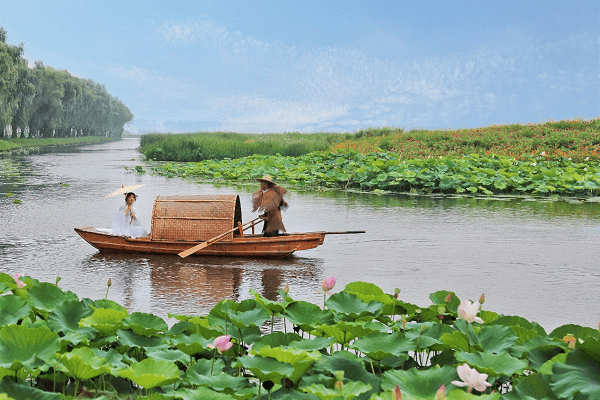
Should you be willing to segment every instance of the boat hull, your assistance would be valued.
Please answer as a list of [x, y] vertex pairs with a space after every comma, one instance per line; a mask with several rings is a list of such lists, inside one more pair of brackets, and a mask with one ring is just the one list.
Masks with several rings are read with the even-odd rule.
[[[241, 237], [235, 236], [232, 241], [222, 241], [216, 242], [192, 254], [196, 256], [238, 257], [259, 258], [284, 258], [297, 251], [315, 248], [323, 243], [326, 232], [311, 232], [307, 233], [295, 233], [274, 237], [265, 237], [261, 235], [245, 235]], [[177, 254], [203, 242], [174, 241], [170, 240], [153, 240], [147, 237], [134, 239], [124, 236], [117, 236], [102, 232], [93, 227], [86, 226], [75, 228], [76, 232], [91, 245], [102, 252], [117, 253], [141, 253], [164, 254]]]

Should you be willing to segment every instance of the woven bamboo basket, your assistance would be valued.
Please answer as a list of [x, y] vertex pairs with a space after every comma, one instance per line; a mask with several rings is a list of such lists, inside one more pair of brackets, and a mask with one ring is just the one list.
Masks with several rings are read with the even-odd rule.
[[[234, 228], [242, 221], [242, 216], [239, 196], [235, 195], [178, 195], [174, 196], [157, 196], [154, 202], [151, 226], [151, 240], [174, 240], [198, 242], [208, 240]], [[221, 241], [233, 241], [233, 232], [224, 237]]]

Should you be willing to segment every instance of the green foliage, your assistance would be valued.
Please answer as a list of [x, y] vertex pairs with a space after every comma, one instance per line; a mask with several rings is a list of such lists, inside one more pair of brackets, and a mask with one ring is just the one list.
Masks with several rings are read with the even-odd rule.
[[[13, 277], [0, 273], [0, 316], [0, 398], [25, 398], [58, 399], [79, 392], [79, 385], [94, 398], [116, 399], [129, 398], [142, 388], [149, 398], [206, 398], [249, 399], [258, 397], [263, 384], [273, 398], [327, 399], [346, 398], [392, 400], [395, 387], [400, 389], [404, 399], [433, 399], [443, 384], [447, 399], [597, 399], [600, 395], [600, 333], [595, 329], [569, 324], [564, 325], [547, 334], [538, 324], [520, 317], [499, 315], [491, 311], [478, 311], [484, 324], [470, 323], [459, 319], [457, 305], [460, 301], [453, 292], [443, 290], [430, 294], [431, 304], [417, 306], [395, 298], [371, 283], [353, 282], [327, 300], [324, 308], [281, 294], [281, 301], [267, 300], [254, 291], [255, 298], [238, 302], [223, 299], [205, 316], [178, 316], [179, 322], [169, 328], [162, 318], [146, 313], [130, 313], [115, 301], [82, 299], [53, 285], [27, 277], [20, 278], [26, 285], [20, 289]], [[482, 393], [453, 384], [461, 381], [456, 367], [465, 364], [472, 368], [491, 386]], [[300, 333], [260, 332], [266, 322], [275, 318], [285, 319], [301, 329]], [[223, 354], [211, 347], [216, 336], [230, 335], [234, 346]]]

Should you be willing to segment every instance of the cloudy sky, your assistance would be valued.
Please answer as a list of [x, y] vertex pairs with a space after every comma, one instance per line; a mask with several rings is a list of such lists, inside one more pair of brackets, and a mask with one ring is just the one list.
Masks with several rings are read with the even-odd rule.
[[552, 120], [600, 117], [600, 4], [595, 0], [480, 0], [403, 1], [399, 0], [261, 0], [196, 0], [192, 1], [124, 0], [0, 0], [0, 25], [7, 31], [9, 44], [24, 44], [26, 58], [99, 83], [130, 108], [135, 118], [126, 128], [133, 132], [166, 131], [305, 132], [353, 132], [363, 128], [389, 126], [406, 128], [451, 129], [514, 123], [537, 123]]

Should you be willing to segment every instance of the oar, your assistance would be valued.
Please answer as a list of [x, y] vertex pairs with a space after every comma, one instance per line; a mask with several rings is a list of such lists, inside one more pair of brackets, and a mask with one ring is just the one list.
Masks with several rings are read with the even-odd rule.
[[[221, 240], [230, 233], [235, 231], [239, 229], [239, 227], [236, 227], [215, 237], [190, 248], [177, 254], [182, 258], [184, 258], [212, 244]], [[254, 224], [257, 220], [261, 220], [261, 218], [257, 218], [253, 220], [246, 223], [241, 226], [243, 227], [249, 224]]]

